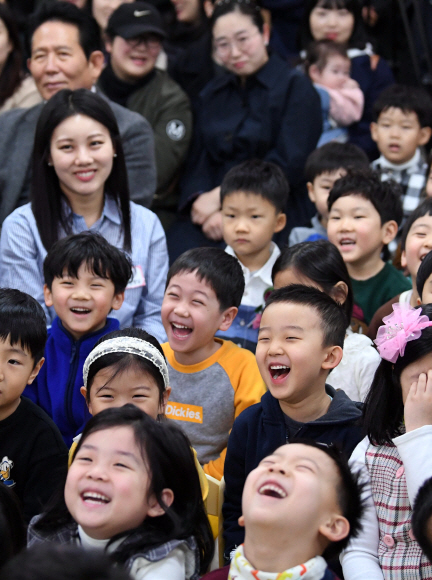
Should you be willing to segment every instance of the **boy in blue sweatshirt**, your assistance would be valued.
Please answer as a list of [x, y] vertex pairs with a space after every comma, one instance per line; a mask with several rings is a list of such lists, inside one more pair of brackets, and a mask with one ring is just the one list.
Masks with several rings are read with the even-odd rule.
[[244, 483], [248, 474], [255, 469], [262, 459], [287, 442], [309, 439], [327, 445], [335, 444], [343, 450], [348, 458], [362, 437], [359, 422], [361, 415], [361, 404], [351, 401], [343, 391], [336, 391], [325, 382], [329, 372], [338, 365], [342, 357], [346, 323], [343, 308], [330, 297], [316, 288], [299, 285], [292, 285], [273, 292], [266, 304], [260, 324], [256, 354], [257, 363], [262, 377], [268, 389], [259, 403], [248, 408], [235, 420], [228, 442], [225, 464], [225, 499], [223, 507], [225, 548], [225, 557], [229, 558], [230, 551], [244, 541], [244, 531], [237, 522], [241, 514], [241, 501]]
[[45, 363], [35, 381], [26, 387], [24, 394], [44, 409], [57, 425], [66, 444], [70, 446], [75, 435], [82, 432], [84, 425], [91, 416], [80, 391], [83, 381], [83, 364], [96, 342], [104, 335], [119, 328], [118, 320], [108, 317], [109, 311], [119, 309], [123, 303], [125, 290], [132, 273], [131, 261], [128, 256], [108, 243], [101, 235], [89, 232], [85, 232], [64, 238], [53, 244], [44, 261], [44, 293], [46, 305], [55, 309], [57, 315], [48, 331], [48, 338], [45, 350]]

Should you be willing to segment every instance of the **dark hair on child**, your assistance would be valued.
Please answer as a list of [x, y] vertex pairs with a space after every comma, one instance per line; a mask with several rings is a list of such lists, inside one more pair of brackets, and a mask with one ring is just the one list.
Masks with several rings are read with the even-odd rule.
[[321, 73], [332, 56], [340, 56], [345, 59], [349, 60], [346, 45], [338, 43], [328, 39], [322, 39], [324, 40], [314, 41], [309, 44], [303, 65], [306, 73], [309, 74], [309, 69], [314, 64]]
[[18, 499], [13, 490], [0, 482], [0, 551], [2, 562], [2, 566], [11, 558], [17, 554], [26, 547], [26, 529], [20, 505]]
[[282, 303], [291, 303], [299, 305], [307, 306], [315, 310], [321, 321], [321, 326], [323, 333], [323, 347], [332, 346], [338, 346], [343, 347], [347, 324], [346, 323], [346, 315], [343, 307], [334, 300], [326, 293], [312, 287], [299, 284], [294, 284], [279, 289], [272, 292], [265, 305], [264, 311], [273, 304]]
[[31, 296], [16, 289], [8, 288], [0, 288], [0, 340], [5, 341], [9, 339], [11, 345], [19, 344], [24, 349], [30, 350], [35, 366], [43, 356], [47, 338], [46, 317], [43, 309], [39, 303]]
[[[112, 170], [105, 183], [105, 195], [114, 200], [118, 208], [121, 218], [123, 241], [123, 248], [129, 252], [131, 248], [131, 226], [128, 178], [120, 133], [116, 119], [109, 105], [101, 96], [86, 89], [71, 90], [64, 89], [52, 96], [42, 109], [36, 128], [32, 160], [32, 208], [41, 240], [47, 252], [59, 238], [59, 230], [63, 230], [66, 235], [72, 234], [72, 217], [64, 210], [69, 204], [61, 189], [58, 177], [53, 166], [49, 166], [51, 141], [54, 130], [67, 118], [81, 114], [95, 120], [106, 128], [109, 132], [116, 155], [113, 160]], [[55, 4], [75, 7], [65, 2], [58, 2]]]
[[[128, 404], [121, 407], [104, 410], [91, 418], [85, 427], [74, 454], [73, 462], [86, 438], [96, 432], [117, 427], [132, 427], [136, 443], [141, 452], [151, 478], [148, 495], [154, 494], [165, 514], [157, 517], [147, 517], [138, 527], [117, 535], [110, 539], [110, 544], [127, 535], [128, 540], [124, 542], [110, 554], [113, 560], [120, 564], [126, 563], [128, 559], [145, 549], [153, 548], [172, 540], [195, 538], [200, 553], [200, 575], [204, 574], [212, 559], [214, 547], [213, 536], [205, 510], [197, 471], [189, 440], [178, 427], [171, 422], [157, 422], [134, 405]], [[34, 525], [35, 530], [49, 537], [61, 528], [75, 526], [62, 494], [57, 496], [54, 502]], [[162, 499], [162, 491], [166, 488], [173, 490], [174, 500], [171, 506], [167, 506]]]
[[263, 31], [264, 22], [259, 5], [253, 0], [223, 0], [214, 4], [214, 10], [210, 19], [211, 28], [213, 29], [216, 22], [220, 17], [233, 12], [237, 12], [250, 17], [253, 23], [258, 29], [261, 34]]
[[341, 540], [331, 543], [326, 549], [323, 555], [326, 560], [336, 558], [339, 554], [347, 545], [352, 538], [357, 537], [362, 528], [361, 520], [365, 509], [365, 501], [362, 497], [362, 493], [364, 486], [361, 482], [361, 475], [359, 471], [355, 473], [351, 470], [344, 452], [336, 445], [329, 445], [311, 440], [304, 440], [300, 439], [293, 442], [295, 444], [301, 444], [316, 448], [324, 452], [332, 460], [336, 467], [338, 472], [338, 480], [336, 492], [341, 515], [347, 519], [349, 523], [349, 534]]
[[432, 562], [432, 525], [432, 478], [429, 478], [423, 483], [418, 492], [414, 503], [412, 515], [412, 530], [416, 540], [430, 562]]
[[54, 278], [61, 278], [66, 274], [73, 278], [77, 278], [79, 269], [83, 264], [98, 277], [111, 280], [114, 285], [116, 295], [124, 291], [132, 275], [132, 263], [130, 257], [121, 250], [111, 245], [101, 234], [88, 231], [68, 236], [55, 242], [49, 251], [44, 261], [43, 268], [45, 282], [51, 291]]
[[404, 251], [405, 250], [407, 235], [408, 237], [409, 232], [415, 221], [424, 216], [428, 215], [432, 216], [432, 198], [428, 197], [411, 213], [404, 225], [402, 232], [400, 244], [401, 244], [401, 250]]
[[86, 551], [77, 546], [48, 543], [33, 546], [22, 552], [8, 563], [2, 570], [12, 580], [68, 580], [131, 580], [125, 568], [114, 566], [108, 555]]
[[87, 60], [93, 52], [102, 50], [102, 42], [100, 30], [96, 21], [89, 13], [84, 10], [79, 9], [74, 5], [68, 2], [58, 2], [50, 3], [46, 2], [35, 12], [30, 17], [28, 24], [28, 37], [30, 44], [29, 51], [31, 54], [31, 44], [33, 36], [36, 30], [46, 22], [58, 22], [76, 27], [78, 32], [78, 40]]
[[[364, 413], [363, 428], [365, 434], [374, 445], [392, 444], [392, 439], [402, 433], [404, 409], [400, 379], [402, 371], [409, 365], [426, 355], [432, 353], [432, 327], [428, 327], [421, 331], [421, 335], [418, 339], [407, 342], [404, 355], [398, 357], [394, 364], [383, 358], [377, 369], [372, 383], [364, 404]], [[432, 304], [421, 305], [421, 314], [432, 320]]]
[[237, 259], [231, 256], [221, 249], [217, 248], [202, 247], [189, 250], [185, 252], [178, 258], [175, 261], [169, 269], [167, 276], [166, 288], [168, 286], [172, 277], [182, 273], [195, 273], [199, 281], [203, 281], [209, 285], [215, 293], [220, 306], [221, 311], [233, 306], [239, 307], [244, 291], [245, 284], [243, 272]]
[[393, 84], [382, 91], [373, 106], [373, 120], [377, 122], [381, 114], [391, 108], [401, 109], [406, 114], [411, 113], [415, 113], [421, 127], [432, 127], [432, 100], [428, 92], [424, 88], [399, 84]]
[[312, 11], [316, 8], [332, 9], [339, 10], [346, 9], [354, 16], [354, 25], [353, 30], [348, 42], [349, 47], [364, 49], [368, 40], [362, 17], [362, 10], [363, 4], [358, 0], [306, 0], [302, 20], [299, 30], [298, 36], [300, 49], [305, 49], [314, 39], [311, 33], [310, 26], [310, 16]]
[[401, 224], [403, 216], [401, 197], [402, 190], [400, 186], [392, 180], [381, 182], [377, 173], [370, 171], [356, 171], [352, 170], [336, 181], [329, 195], [328, 202], [328, 208], [330, 212], [332, 206], [339, 198], [352, 195], [357, 195], [371, 202], [380, 216], [381, 221], [381, 225], [391, 220], [395, 220], [398, 226]]
[[307, 181], [313, 183], [316, 178], [321, 175], [333, 173], [341, 169], [347, 170], [368, 170], [370, 162], [365, 152], [357, 146], [351, 143], [340, 143], [332, 141], [323, 145], [312, 152], [307, 159], [305, 167], [305, 177]]
[[225, 197], [238, 191], [258, 195], [270, 202], [275, 208], [277, 212], [285, 212], [289, 191], [289, 185], [285, 176], [280, 167], [273, 163], [256, 159], [252, 159], [244, 162], [234, 167], [227, 172], [222, 182], [220, 191], [221, 201], [222, 205]]
[[[89, 368], [87, 380], [87, 388], [86, 397], [87, 403], [90, 403], [90, 392], [93, 381], [97, 373], [103, 369], [112, 367], [113, 373], [112, 377], [107, 382], [107, 384], [117, 376], [130, 369], [138, 369], [150, 375], [155, 381], [158, 387], [159, 393], [159, 404], [162, 405], [166, 388], [163, 378], [158, 368], [148, 360], [138, 355], [122, 352], [111, 352], [100, 357], [93, 362]], [[139, 328], [125, 328], [125, 329], [114, 331], [107, 334], [100, 338], [93, 348], [95, 348], [105, 341], [116, 338], [123, 337], [128, 337], [137, 338], [148, 342], [158, 349], [165, 360], [165, 356], [163, 350], [156, 338], [151, 335], [144, 330]]]
[[272, 271], [272, 280], [274, 284], [277, 274], [291, 268], [300, 278], [304, 277], [319, 285], [322, 290], [338, 302], [339, 295], [336, 291], [336, 286], [339, 282], [343, 282], [347, 288], [346, 298], [342, 305], [346, 318], [346, 327], [350, 325], [354, 301], [352, 286], [346, 265], [336, 246], [327, 240], [319, 240], [308, 242], [303, 242], [290, 247], [284, 248], [274, 264]]
[[418, 294], [421, 300], [423, 292], [424, 286], [427, 280], [432, 274], [432, 252], [429, 252], [424, 258], [419, 267], [416, 277], [416, 285]]

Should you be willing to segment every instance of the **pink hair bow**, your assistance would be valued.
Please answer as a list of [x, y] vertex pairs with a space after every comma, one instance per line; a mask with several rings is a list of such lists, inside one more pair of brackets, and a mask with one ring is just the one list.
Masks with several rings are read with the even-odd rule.
[[374, 341], [382, 358], [391, 362], [395, 363], [398, 357], [404, 355], [405, 349], [407, 342], [414, 340], [420, 337], [422, 330], [432, 325], [432, 323], [426, 315], [421, 314], [421, 308], [414, 309], [408, 304], [396, 303], [392, 305], [393, 309], [393, 313], [383, 318], [384, 325], [379, 327], [376, 340]]

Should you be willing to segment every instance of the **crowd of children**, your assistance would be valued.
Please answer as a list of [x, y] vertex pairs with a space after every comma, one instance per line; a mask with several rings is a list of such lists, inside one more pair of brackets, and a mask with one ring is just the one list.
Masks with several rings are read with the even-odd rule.
[[[210, 111], [226, 104], [227, 116], [210, 118], [198, 107], [195, 149], [182, 179], [173, 173], [162, 189], [171, 196], [152, 208], [172, 209], [172, 193], [182, 183], [182, 213], [170, 215], [170, 268], [164, 232], [156, 214], [129, 199], [133, 173], [114, 108], [101, 96], [77, 85], [51, 95], [35, 123], [36, 138], [32, 161], [33, 201], [15, 210], [4, 222], [0, 243], [0, 391], [0, 573], [15, 580], [50, 580], [58, 577], [99, 580], [224, 580], [432, 580], [432, 313], [432, 171], [426, 150], [432, 135], [432, 100], [426, 90], [393, 83], [373, 99], [355, 65], [357, 16], [348, 0], [309, 0], [307, 9], [310, 43], [297, 70], [288, 69], [276, 53], [267, 51], [268, 23], [252, 0], [221, 0], [213, 8], [214, 78], [201, 94]], [[111, 60], [101, 82], [125, 103], [133, 92], [166, 75], [153, 70], [165, 32], [155, 7], [148, 11], [156, 26], [153, 31], [142, 20], [134, 36], [133, 20], [146, 15], [147, 3], [128, 3], [110, 21], [108, 44]], [[291, 100], [307, 94], [322, 105], [323, 131], [298, 131], [302, 121], [289, 99], [283, 100], [266, 69], [288, 83]], [[139, 69], [145, 51], [153, 52], [152, 66], [136, 86], [126, 80], [110, 88], [123, 47]], [[163, 165], [163, 140], [189, 143], [191, 119], [187, 114], [187, 140], [182, 120], [172, 120], [159, 131], [158, 167]], [[207, 506], [214, 486], [224, 490], [218, 522]], [[379, 66], [366, 46], [360, 52], [371, 73]], [[295, 135], [280, 140], [288, 120]], [[215, 68], [222, 65], [231, 73], [230, 82]], [[368, 146], [353, 138], [357, 127]], [[250, 155], [245, 144], [254, 134]], [[74, 32], [75, 23], [59, 21]]]

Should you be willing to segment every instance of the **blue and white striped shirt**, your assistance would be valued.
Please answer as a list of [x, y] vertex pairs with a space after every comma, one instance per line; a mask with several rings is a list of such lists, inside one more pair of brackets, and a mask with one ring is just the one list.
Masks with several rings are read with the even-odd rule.
[[[124, 303], [118, 311], [111, 312], [110, 316], [118, 318], [121, 328], [131, 326], [143, 328], [162, 342], [166, 340], [166, 335], [162, 325], [160, 316], [168, 266], [168, 259], [165, 235], [159, 220], [153, 212], [131, 201], [131, 215], [132, 259], [136, 280], [144, 276], [145, 286], [138, 286], [132, 282], [126, 290]], [[16, 288], [33, 296], [43, 307], [47, 316], [47, 322], [49, 326], [55, 315], [54, 309], [45, 307], [43, 292], [43, 263], [47, 252], [41, 241], [30, 203], [18, 208], [4, 221], [0, 241], [0, 287]], [[102, 215], [89, 229], [83, 217], [73, 213], [72, 233], [78, 233], [88, 230], [100, 233], [110, 244], [123, 249], [123, 236], [121, 224], [121, 216], [113, 198], [106, 197]], [[65, 233], [61, 232], [60, 237], [64, 237]]]

